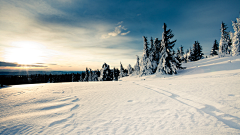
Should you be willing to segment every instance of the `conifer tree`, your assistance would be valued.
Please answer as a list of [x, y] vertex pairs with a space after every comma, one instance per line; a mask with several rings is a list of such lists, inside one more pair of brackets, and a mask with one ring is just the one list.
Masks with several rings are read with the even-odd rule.
[[139, 61], [139, 57], [140, 56], [136, 55], [137, 57], [137, 61], [134, 67], [134, 73], [137, 75], [141, 74], [140, 73], [140, 68]]
[[102, 81], [111, 81], [112, 79], [111, 71], [109, 65], [105, 63], [104, 63], [101, 70], [100, 71], [100, 75], [99, 80]]
[[219, 54], [217, 54], [221, 57], [225, 56], [226, 53], [227, 55], [229, 48], [230, 50], [230, 44], [231, 46], [229, 34], [230, 33], [226, 32], [227, 27], [226, 27], [225, 23], [222, 22], [221, 27], [221, 36], [219, 46]]
[[157, 67], [157, 63], [154, 58], [154, 54], [152, 51], [147, 59], [147, 64], [146, 75], [153, 74], [156, 72]]
[[79, 81], [83, 82], [84, 78], [83, 79], [84, 73], [82, 72], [80, 76], [80, 80]]
[[185, 55], [184, 53], [184, 58], [186, 64], [188, 60], [188, 58], [189, 48], [188, 50], [187, 48]]
[[177, 49], [176, 57], [180, 63], [182, 62], [181, 58], [181, 54], [179, 49]]
[[161, 73], [162, 74], [176, 74], [177, 72], [177, 63], [179, 63], [175, 57], [173, 56], [172, 55], [172, 48], [174, 47], [176, 40], [170, 41], [174, 36], [172, 33], [173, 32], [169, 29], [168, 31], [165, 22], [163, 26], [164, 32], [162, 34], [162, 38], [161, 45], [163, 49], [162, 50], [160, 55], [161, 57], [159, 61], [158, 67], [157, 68], [157, 72]]
[[128, 75], [132, 74], [133, 70], [130, 64], [129, 64], [127, 68], [128, 70]]
[[[181, 60], [182, 59], [178, 58], [177, 54], [175, 54], [175, 50], [172, 51], [172, 58], [174, 63], [175, 61], [175, 60], [179, 62], [176, 62], [176, 65], [177, 69], [182, 69], [181, 64]], [[179, 49], [178, 48], [178, 50], [179, 50]], [[180, 51], [179, 52], [180, 54]]]
[[88, 81], [94, 81], [92, 79], [93, 73], [91, 69], [89, 67], [90, 72], [89, 70], [89, 77]]
[[212, 49], [210, 55], [215, 56], [213, 55], [218, 55], [217, 50], [219, 49], [219, 45], [216, 39], [215, 39]]
[[202, 59], [204, 54], [202, 52], [202, 48], [199, 42], [197, 41], [195, 41], [195, 43], [193, 45], [192, 53], [190, 59], [192, 61], [196, 61]]
[[85, 77], [83, 81], [89, 81], [89, 72], [88, 68], [86, 68], [85, 75]]
[[118, 74], [116, 69], [115, 68], [114, 66], [113, 73], [113, 80], [116, 81], [118, 80]]
[[148, 49], [148, 44], [147, 37], [143, 36], [144, 42], [144, 46], [143, 53], [140, 63], [140, 76], [148, 74], [147, 73], [147, 59], [149, 55], [148, 52], [149, 54]]
[[120, 61], [120, 69], [119, 78], [121, 78], [125, 76], [124, 71], [124, 69]]
[[154, 74], [156, 72], [157, 66], [156, 58], [154, 57], [156, 57], [155, 52], [156, 54], [156, 49], [153, 43], [153, 39], [151, 38], [150, 42], [151, 48], [149, 52], [149, 54], [147, 60], [147, 65], [146, 74]]
[[149, 54], [153, 52], [154, 52], [154, 46], [152, 37], [151, 36], [150, 45]]
[[158, 63], [160, 58], [161, 46], [161, 40], [158, 40], [158, 38], [155, 38], [154, 43], [154, 53], [155, 57], [154, 58], [158, 65]]
[[184, 52], [182, 44], [180, 47], [180, 60], [182, 61], [186, 60], [184, 58]]
[[235, 21], [232, 21], [232, 25], [234, 30], [232, 41], [232, 56], [236, 56], [239, 55], [240, 49], [240, 17], [235, 19], [238, 21], [233, 22]]
[[92, 71], [92, 81], [98, 81], [98, 76], [97, 71]]

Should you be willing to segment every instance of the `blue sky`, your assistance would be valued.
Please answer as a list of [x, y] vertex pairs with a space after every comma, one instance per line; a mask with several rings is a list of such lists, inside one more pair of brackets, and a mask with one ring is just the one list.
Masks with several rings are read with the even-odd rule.
[[164, 22], [171, 29], [177, 40], [175, 50], [182, 44], [185, 50], [192, 46], [193, 42], [198, 40], [202, 46], [204, 54], [208, 55], [215, 39], [220, 40], [220, 26], [222, 21], [228, 25], [228, 31], [233, 31], [231, 21], [234, 21], [239, 16], [240, 8], [240, 0], [203, 0], [199, 1], [175, 0], [151, 0], [147, 1], [141, 0], [53, 0], [0, 0], [0, 69], [20, 69], [25, 64], [25, 69], [32, 70], [85, 70], [86, 66], [94, 70], [100, 68], [105, 61], [111, 68], [115, 67], [119, 68], [120, 60], [125, 68], [129, 64], [134, 65], [136, 61], [136, 55], [142, 56], [143, 42], [142, 36], [147, 36], [149, 40], [151, 37], [161, 39], [162, 33], [162, 27]]

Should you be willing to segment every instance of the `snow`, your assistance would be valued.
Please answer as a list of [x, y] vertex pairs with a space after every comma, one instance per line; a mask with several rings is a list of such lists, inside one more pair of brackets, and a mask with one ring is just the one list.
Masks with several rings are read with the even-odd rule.
[[218, 57], [216, 56], [194, 62], [184, 63], [182, 67], [187, 67], [187, 69], [178, 71], [177, 75], [163, 75], [159, 74], [140, 77], [136, 76], [124, 77], [120, 81], [104, 82], [83, 82], [61, 83], [34, 84], [28, 85], [18, 85], [0, 89], [0, 134], [92, 134], [174, 134], [240, 134], [240, 56], [232, 57]]

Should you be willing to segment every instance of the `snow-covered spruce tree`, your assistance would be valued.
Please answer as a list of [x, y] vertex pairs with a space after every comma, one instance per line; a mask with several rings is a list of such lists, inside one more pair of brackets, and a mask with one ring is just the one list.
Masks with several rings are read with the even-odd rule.
[[143, 36], [144, 42], [144, 46], [143, 53], [140, 63], [140, 75], [139, 73], [140, 76], [148, 74], [147, 71], [148, 73], [147, 68], [147, 63], [148, 59], [147, 61], [148, 57], [149, 53], [148, 55], [149, 51], [148, 53], [148, 44], [147, 37]]
[[129, 64], [127, 68], [128, 70], [128, 75], [132, 74], [133, 70], [130, 64]]
[[156, 71], [157, 67], [157, 63], [155, 59], [154, 60], [155, 57], [154, 52], [151, 52], [148, 58], [147, 59], [147, 65], [146, 74], [154, 74]]
[[175, 60], [175, 59], [179, 62], [177, 63], [176, 64], [177, 69], [182, 69], [181, 65], [181, 61], [182, 60], [178, 59], [177, 55], [176, 55], [174, 50], [172, 50], [172, 59]]
[[92, 81], [98, 81], [98, 76], [97, 71], [92, 71]]
[[185, 61], [184, 54], [183, 46], [181, 44], [180, 49], [180, 57], [181, 61]]
[[84, 73], [82, 72], [80, 76], [80, 80], [79, 81], [83, 82], [84, 78]]
[[162, 48], [161, 47], [161, 40], [158, 40], [158, 38], [155, 38], [154, 43], [154, 48], [153, 53], [154, 51], [155, 58], [154, 58], [157, 63], [158, 64], [160, 57], [160, 53]]
[[235, 19], [238, 21], [233, 22], [235, 21], [232, 21], [232, 25], [234, 30], [232, 41], [232, 56], [236, 56], [239, 55], [240, 47], [240, 17]]
[[149, 54], [152, 52], [154, 52], [154, 46], [152, 36], [150, 42]]
[[85, 75], [85, 77], [83, 81], [89, 81], [89, 72], [88, 68], [86, 68]]
[[170, 41], [174, 36], [172, 33], [173, 32], [169, 29], [168, 31], [165, 22], [163, 26], [164, 32], [162, 34], [162, 38], [161, 45], [163, 49], [162, 49], [158, 66], [156, 72], [158, 72], [162, 74], [176, 74], [177, 72], [177, 63], [179, 63], [180, 64], [175, 57], [172, 56], [172, 48], [174, 47], [176, 40]]
[[114, 81], [118, 81], [118, 73], [116, 69], [115, 68], [114, 66], [113, 73], [113, 79]]
[[150, 43], [150, 47], [152, 47], [148, 50], [150, 50], [149, 53], [147, 60], [147, 65], [146, 74], [154, 74], [156, 72], [157, 64], [155, 56], [156, 49], [153, 43], [153, 39], [151, 37]]
[[189, 49], [187, 49], [185, 55], [184, 53], [184, 57], [185, 63], [187, 63], [189, 59], [188, 58]]
[[101, 70], [100, 71], [100, 75], [99, 80], [102, 81], [111, 81], [112, 79], [111, 71], [109, 65], [108, 65], [105, 63], [104, 63]]
[[226, 27], [225, 23], [222, 22], [221, 27], [221, 36], [219, 46], [219, 54], [218, 52], [219, 57], [224, 57], [225, 55], [226, 54], [227, 54], [230, 47], [229, 47], [231, 43], [230, 44], [230, 39], [229, 34], [230, 33], [226, 32], [227, 27]]
[[[181, 55], [180, 50], [182, 48], [178, 49], [177, 48], [177, 52], [175, 58], [176, 56], [176, 59], [180, 62], [178, 63], [182, 63], [182, 58], [184, 61], [184, 56]], [[174, 54], [174, 53], [173, 52], [173, 54]]]
[[121, 78], [125, 76], [124, 71], [124, 69], [120, 61], [120, 69], [119, 78]]
[[134, 73], [135, 75], [139, 75], [140, 73], [140, 68], [139, 61], [139, 57], [140, 56], [136, 55], [137, 57], [137, 61], [134, 67]]
[[210, 54], [211, 56], [218, 55], [217, 50], [219, 49], [219, 45], [216, 39], [215, 40]]
[[177, 58], [179, 62], [182, 62], [181, 57], [180, 51], [177, 47], [176, 59]]
[[89, 76], [88, 81], [92, 81], [92, 77], [93, 73], [91, 69], [89, 67]]
[[199, 42], [197, 41], [195, 41], [194, 45], [193, 43], [193, 48], [192, 53], [190, 59], [192, 61], [196, 61], [202, 59], [204, 54], [202, 52], [202, 48]]

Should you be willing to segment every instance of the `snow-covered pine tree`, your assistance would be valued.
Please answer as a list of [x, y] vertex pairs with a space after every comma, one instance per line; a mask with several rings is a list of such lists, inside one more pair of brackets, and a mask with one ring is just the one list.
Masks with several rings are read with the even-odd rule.
[[190, 59], [192, 61], [196, 61], [202, 59], [204, 54], [202, 52], [202, 48], [199, 42], [197, 41], [195, 41], [194, 45], [193, 43], [193, 48], [192, 53]]
[[99, 80], [102, 81], [111, 81], [112, 79], [111, 80], [112, 77], [110, 68], [108, 64], [104, 63], [101, 70], [100, 71], [100, 75]]
[[148, 50], [150, 50], [149, 53], [147, 60], [147, 65], [146, 74], [154, 74], [156, 71], [157, 66], [156, 57], [155, 59], [156, 56], [155, 55], [156, 49], [153, 43], [153, 40], [151, 36], [150, 44], [151, 48]]
[[80, 80], [79, 81], [83, 82], [84, 79], [83, 75], [84, 77], [84, 73], [82, 72], [80, 76]]
[[91, 69], [89, 67], [90, 72], [89, 70], [89, 76], [88, 81], [92, 81], [92, 79], [93, 73]]
[[210, 55], [215, 56], [213, 55], [218, 55], [217, 50], [219, 49], [219, 45], [216, 39], [215, 39], [212, 49]]
[[89, 81], [89, 72], [88, 68], [86, 68], [85, 75], [85, 77], [83, 81]]
[[147, 37], [143, 36], [144, 42], [144, 46], [143, 53], [140, 63], [140, 76], [148, 74], [147, 73], [147, 62], [148, 60], [147, 59], [149, 55], [148, 52], [148, 44]]
[[185, 55], [184, 53], [184, 58], [186, 64], [189, 59], [188, 58], [189, 49], [187, 49]]
[[137, 61], [134, 67], [134, 74], [139, 75], [140, 73], [140, 68], [139, 61], [139, 57], [140, 56], [136, 55], [137, 57]]
[[176, 64], [177, 69], [182, 69], [181, 65], [181, 61], [177, 56], [177, 54], [175, 54], [175, 50], [172, 50], [172, 58], [174, 63], [176, 59], [176, 61], [178, 61]]
[[184, 56], [184, 52], [182, 44], [180, 47], [180, 56], [181, 62], [185, 60]]
[[158, 63], [160, 58], [161, 46], [161, 40], [158, 40], [158, 38], [155, 38], [154, 43], [154, 51], [153, 49], [155, 57], [156, 58], [154, 58], [158, 65]]
[[120, 69], [119, 78], [121, 78], [125, 76], [124, 71], [124, 69], [120, 61]]
[[176, 40], [170, 41], [174, 36], [172, 33], [173, 32], [169, 29], [168, 31], [165, 22], [163, 26], [164, 32], [162, 34], [162, 39], [161, 44], [163, 49], [162, 49], [158, 66], [156, 72], [158, 72], [162, 74], [176, 74], [177, 72], [177, 63], [179, 63], [180, 64], [175, 57], [172, 56], [172, 48], [174, 47]]
[[197, 47], [198, 45], [197, 49], [198, 47], [197, 54], [197, 60], [203, 59], [205, 57], [203, 56], [204, 54], [202, 51], [202, 47], [198, 41], [197, 42]]
[[232, 21], [232, 25], [234, 30], [232, 41], [232, 56], [236, 56], [239, 55], [240, 49], [240, 17], [235, 19], [238, 21], [233, 22], [235, 21]]
[[147, 64], [146, 75], [150, 74], [154, 74], [156, 71], [157, 67], [157, 63], [155, 59], [154, 58], [154, 54], [152, 51], [147, 59]]
[[132, 74], [133, 70], [130, 64], [129, 64], [127, 68], [128, 70], [128, 75]]
[[149, 54], [152, 52], [154, 52], [154, 46], [152, 36], [150, 42]]
[[225, 23], [222, 22], [221, 27], [221, 36], [219, 46], [219, 54], [218, 52], [219, 57], [224, 57], [227, 52], [228, 54], [228, 51], [230, 47], [229, 47], [231, 43], [230, 42], [229, 34], [230, 33], [226, 32], [227, 27], [226, 27]]
[[[178, 63], [182, 63], [182, 58], [184, 61], [184, 55], [183, 57], [179, 49], [177, 49], [177, 52], [175, 58], [176, 56], [176, 59], [180, 62]], [[182, 65], [180, 64], [181, 65], [177, 65], [177, 67]], [[181, 49], [181, 48], [180, 47], [180, 49]]]
[[177, 58], [179, 62], [183, 62], [181, 60], [181, 56], [180, 51], [177, 47], [176, 59]]
[[98, 81], [98, 76], [97, 71], [92, 71], [92, 81]]
[[118, 81], [118, 74], [116, 69], [115, 68], [114, 66], [113, 73], [113, 79], [114, 81]]

